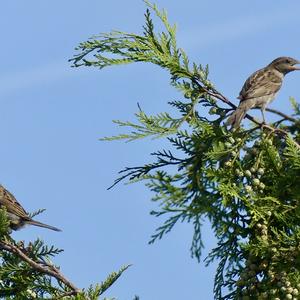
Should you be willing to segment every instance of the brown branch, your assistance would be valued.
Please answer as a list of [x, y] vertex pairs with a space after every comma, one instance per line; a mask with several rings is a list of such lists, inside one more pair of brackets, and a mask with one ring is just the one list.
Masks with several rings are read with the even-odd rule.
[[[275, 128], [266, 124], [265, 124], [261, 127], [266, 128], [271, 131], [274, 132], [276, 132], [284, 136], [288, 136], [289, 133], [288, 132], [284, 130], [279, 128]], [[292, 141], [298, 148], [300, 151], [300, 145], [293, 139], [291, 139]]]
[[291, 121], [292, 122], [298, 122], [298, 120], [297, 119], [292, 117], [288, 115], [283, 113], [280, 111], [270, 108], [266, 108], [266, 111], [268, 111], [278, 115], [282, 117], [287, 120]]
[[[192, 82], [196, 84], [199, 88], [199, 89], [203, 91], [209, 95], [220, 100], [228, 105], [234, 109], [235, 109], [238, 107], [230, 101], [230, 100], [215, 89], [211, 88], [212, 89], [209, 89], [201, 85], [195, 78], [191, 78]], [[256, 124], [260, 125], [260, 127], [264, 124], [256, 120], [255, 118], [248, 114], [246, 114], [245, 117], [246, 118], [250, 120]]]
[[67, 286], [72, 290], [69, 294], [70, 295], [75, 295], [81, 292], [82, 291], [78, 288], [66, 278], [62, 275], [62, 274], [56, 267], [45, 262], [37, 262], [33, 260], [21, 250], [21, 249], [14, 245], [10, 243], [4, 241], [0, 241], [0, 248], [16, 255], [31, 266], [34, 269], [42, 273], [46, 274], [55, 278], [59, 281], [63, 283]]
[[267, 124], [263, 124], [262, 128], [265, 128], [273, 132], [277, 132], [282, 135], [287, 136], [288, 134], [288, 132], [284, 130], [279, 128], [275, 128]]

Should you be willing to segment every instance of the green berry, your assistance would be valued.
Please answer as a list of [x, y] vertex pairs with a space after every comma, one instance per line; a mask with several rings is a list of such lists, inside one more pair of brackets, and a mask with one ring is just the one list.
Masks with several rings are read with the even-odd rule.
[[257, 171], [257, 172], [259, 175], [263, 175], [264, 173], [265, 172], [263, 168], [259, 168]]
[[236, 169], [235, 172], [237, 176], [243, 176], [243, 172], [238, 169]]
[[245, 188], [245, 189], [247, 192], [251, 192], [252, 191], [252, 187], [250, 185], [246, 185]]
[[184, 96], [184, 97], [188, 99], [191, 98], [192, 93], [189, 91], [185, 93]]
[[254, 178], [252, 182], [254, 186], [258, 186], [260, 184], [260, 180], [258, 178]]
[[231, 151], [231, 156], [233, 157], [237, 155], [237, 152], [235, 151]]
[[217, 114], [217, 110], [218, 111], [216, 107], [212, 107], [211, 109], [210, 107], [209, 114], [212, 115]]
[[295, 296], [297, 296], [299, 293], [298, 289], [294, 288], [292, 294]]
[[232, 165], [232, 161], [228, 160], [230, 161], [226, 161], [225, 164], [226, 167], [231, 167]]
[[233, 144], [235, 143], [235, 141], [233, 137], [230, 137], [229, 140], [230, 143]]
[[251, 175], [252, 175], [250, 170], [246, 170], [245, 173], [245, 174], [247, 177], [251, 177]]
[[265, 184], [261, 182], [260, 181], [259, 188], [263, 190], [265, 188]]

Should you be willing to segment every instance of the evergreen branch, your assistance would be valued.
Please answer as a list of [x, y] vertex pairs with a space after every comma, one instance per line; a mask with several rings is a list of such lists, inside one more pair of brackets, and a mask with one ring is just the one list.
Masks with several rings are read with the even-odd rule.
[[125, 265], [127, 266], [123, 266], [118, 272], [114, 272], [109, 275], [104, 282], [103, 282], [99, 285], [99, 289], [98, 294], [99, 296], [103, 294], [108, 288], [112, 286], [123, 273], [123, 272], [127, 270], [131, 265]]
[[22, 249], [8, 241], [1, 240], [0, 243], [0, 248], [18, 256], [20, 259], [30, 265], [33, 269], [37, 271], [55, 278], [59, 281], [63, 283], [69, 288], [71, 289], [72, 295], [76, 295], [80, 293], [81, 291], [72, 283], [54, 266], [44, 261], [35, 261], [29, 257], [26, 253], [26, 249]]
[[300, 169], [300, 149], [291, 137], [292, 136], [287, 136], [286, 143], [287, 143], [287, 147], [284, 154], [287, 157], [291, 160], [292, 164], [292, 168], [299, 169]]
[[134, 129], [130, 134], [121, 134], [117, 136], [107, 137], [102, 138], [99, 140], [106, 141], [124, 139], [128, 141], [132, 141], [138, 139], [150, 136], [156, 137], [160, 137], [174, 133], [178, 130], [177, 129], [183, 121], [180, 119], [176, 119], [172, 118], [169, 114], [165, 113], [160, 114], [156, 116], [147, 116], [144, 112], [140, 110], [140, 112], [136, 114], [137, 118], [141, 125], [130, 122], [126, 122], [115, 120], [113, 122], [121, 127], [130, 127]]
[[108, 188], [108, 190], [112, 188], [121, 181], [122, 181], [128, 177], [130, 182], [131, 181], [141, 178], [147, 175], [147, 174], [155, 169], [170, 165], [177, 165], [183, 162], [184, 161], [180, 159], [173, 156], [171, 152], [163, 151], [158, 151], [160, 152], [151, 153], [151, 155], [157, 156], [158, 160], [156, 163], [148, 164], [143, 165], [145, 166], [139, 167], [127, 167], [120, 171], [119, 170], [119, 174], [124, 174], [115, 180], [113, 184]]
[[291, 103], [295, 113], [294, 115], [295, 115], [299, 116], [300, 114], [300, 104], [294, 99], [296, 98], [290, 97], [289, 99]]
[[[300, 223], [299, 184], [300, 152], [299, 138], [300, 128], [298, 120], [276, 110], [268, 109], [271, 113], [281, 116], [280, 120], [271, 125], [260, 122], [247, 113], [246, 118], [254, 123], [250, 130], [229, 131], [223, 123], [229, 112], [237, 108], [233, 102], [216, 89], [208, 77], [209, 71], [208, 66], [191, 64], [185, 52], [176, 45], [176, 27], [170, 25], [165, 12], [146, 1], [148, 8], [145, 14], [145, 24], [142, 36], [118, 31], [109, 33], [79, 45], [79, 54], [72, 59], [74, 66], [91, 66], [102, 67], [135, 62], [150, 62], [168, 70], [170, 74], [171, 85], [180, 91], [188, 101], [170, 101], [169, 104], [178, 111], [181, 117], [173, 118], [169, 113], [163, 113], [152, 116], [145, 114], [140, 107], [136, 117], [139, 122], [129, 122], [115, 121], [117, 125], [131, 128], [132, 132], [107, 139], [121, 139], [132, 140], [149, 136], [158, 137], [168, 135], [167, 139], [176, 150], [185, 156], [182, 158], [175, 157], [171, 151], [165, 150], [154, 152], [155, 161], [140, 167], [128, 167], [119, 172], [120, 176], [110, 188], [122, 180], [127, 179], [131, 182], [142, 180], [147, 180], [146, 186], [155, 194], [152, 199], [160, 204], [160, 210], [150, 213], [156, 217], [169, 216], [151, 237], [149, 244], [162, 238], [166, 233], [170, 232], [178, 221], [184, 221], [192, 223], [194, 227], [191, 249], [192, 255], [199, 260], [202, 248], [201, 225], [201, 218], [206, 217], [210, 220], [218, 241], [217, 247], [213, 249], [205, 260], [207, 264], [215, 260], [219, 261], [214, 287], [215, 300], [244, 299], [293, 298], [292, 293], [299, 294], [300, 284], [300, 263], [298, 259], [300, 246]], [[152, 10], [162, 22], [165, 29], [161, 34], [155, 32], [151, 14]], [[209, 109], [209, 117], [201, 116], [196, 107], [199, 103], [203, 109]], [[291, 98], [296, 117], [300, 115], [299, 104]], [[282, 121], [291, 121], [293, 125], [285, 126]], [[219, 107], [217, 102], [224, 104], [225, 108]], [[184, 129], [179, 127], [186, 124]], [[287, 281], [290, 286], [285, 287]], [[287, 293], [288, 288], [292, 291]]]
[[[191, 83], [193, 87], [191, 91], [192, 97], [192, 107], [191, 112], [194, 112], [194, 107], [198, 103], [199, 97], [203, 97], [205, 101], [209, 101], [208, 97], [219, 100], [231, 107], [231, 109], [236, 109], [236, 106], [226, 97], [215, 88], [208, 79], [208, 67], [204, 68], [200, 65], [194, 64], [191, 70], [187, 56], [182, 49], [178, 49], [176, 45], [176, 26], [170, 25], [165, 11], [159, 11], [157, 6], [145, 0], [146, 5], [155, 12], [155, 13], [163, 23], [167, 31], [157, 35], [154, 31], [154, 25], [152, 21], [149, 8], [145, 13], [146, 22], [143, 36], [118, 31], [114, 31], [108, 34], [100, 34], [100, 35], [80, 44], [77, 49], [82, 51], [71, 59], [74, 67], [84, 66], [94, 66], [102, 68], [109, 66], [123, 64], [134, 62], [149, 62], [160, 66], [169, 70], [172, 84], [183, 89], [187, 89], [187, 82], [179, 83], [179, 79], [188, 79]], [[173, 134], [184, 121], [188, 121], [192, 115], [186, 114], [181, 120], [173, 120], [174, 124], [168, 128], [158, 126], [153, 123], [151, 119], [140, 120], [142, 116], [141, 111], [137, 116], [141, 122], [142, 126], [129, 122], [114, 121], [120, 126], [128, 126], [138, 130], [128, 134], [124, 134], [117, 136], [104, 138], [103, 140], [126, 139], [129, 141], [152, 135], [159, 137], [169, 134]], [[264, 123], [258, 121], [248, 113], [245, 117], [250, 120], [261, 128], [266, 127]], [[104, 53], [117, 55], [118, 59], [110, 56], [104, 57]], [[88, 56], [95, 51], [94, 60], [89, 59]], [[165, 114], [165, 121], [173, 119]], [[283, 130], [272, 130], [277, 133], [283, 133]], [[147, 120], [151, 122], [147, 126]]]
[[[147, 243], [152, 244], [158, 239], [161, 239], [164, 235], [170, 232], [175, 225], [180, 219], [184, 217], [184, 215], [181, 211], [181, 213], [174, 215], [164, 222], [164, 224], [156, 229], [156, 233], [152, 235], [150, 241]], [[162, 214], [152, 211], [151, 214], [157, 216]]]
[[200, 216], [196, 216], [193, 218], [194, 232], [192, 240], [192, 242], [190, 250], [192, 254], [192, 258], [193, 257], [195, 256], [198, 261], [200, 261], [201, 255], [201, 251], [204, 246], [202, 240], [201, 229], [202, 225], [201, 220], [201, 214], [198, 215]]

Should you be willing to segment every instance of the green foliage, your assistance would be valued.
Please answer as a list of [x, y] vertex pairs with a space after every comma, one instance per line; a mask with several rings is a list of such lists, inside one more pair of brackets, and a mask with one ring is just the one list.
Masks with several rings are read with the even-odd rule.
[[[52, 283], [51, 277], [41, 273], [34, 269], [21, 258], [10, 252], [2, 250], [0, 253], [1, 260], [0, 273], [0, 297], [7, 299], [15, 299], [16, 295], [20, 299], [32, 299], [36, 298], [43, 299], [48, 295], [53, 295], [57, 296], [64, 293], [69, 290], [62, 286], [58, 287], [53, 286]], [[1, 240], [7, 244], [12, 244], [20, 249], [33, 260], [37, 261], [41, 260], [50, 261], [50, 257], [55, 255], [62, 251], [62, 250], [54, 248], [53, 246], [49, 247], [43, 244], [42, 240], [37, 240], [33, 243], [29, 243], [26, 247], [23, 241], [16, 243], [10, 237], [6, 237]]]
[[62, 250], [54, 247], [45, 245], [44, 242], [39, 239], [26, 245], [23, 241], [17, 243], [8, 236], [1, 238], [0, 245], [3, 251], [0, 251], [1, 262], [0, 269], [0, 295], [1, 299], [61, 299], [92, 300], [100, 299], [100, 297], [106, 290], [112, 286], [115, 282], [129, 266], [124, 266], [117, 272], [112, 273], [100, 284], [92, 285], [87, 289], [76, 293], [72, 293], [72, 289], [63, 281], [56, 277], [33, 266], [14, 252], [6, 251], [5, 245], [20, 249], [22, 253], [26, 255], [30, 260], [46, 269], [54, 270], [56, 268], [52, 263], [50, 258], [60, 253]]
[[0, 239], [4, 237], [8, 234], [10, 230], [9, 225], [9, 221], [7, 217], [7, 213], [5, 208], [1, 208], [0, 211]]
[[[129, 266], [129, 265], [122, 267], [119, 271], [111, 273], [101, 284], [91, 285], [88, 289], [79, 290], [67, 280], [56, 266], [52, 263], [51, 259], [63, 251], [53, 246], [49, 246], [39, 239], [26, 245], [24, 241], [17, 242], [8, 235], [11, 231], [9, 225], [9, 221], [7, 217], [7, 213], [5, 209], [0, 209], [0, 299], [55, 299], [98, 300], [102, 294], [109, 289]], [[40, 213], [44, 210], [40, 210], [34, 214]]]
[[[124, 271], [128, 269], [130, 265], [129, 265], [122, 267], [119, 271], [115, 272], [113, 272], [100, 284], [96, 284], [95, 286], [91, 286], [85, 291], [80, 295], [76, 296], [79, 297], [74, 299], [78, 300], [87, 300], [85, 299], [92, 300], [97, 300], [104, 292], [110, 288], [123, 273]], [[113, 300], [116, 298], [103, 298], [103, 300]]]
[[[153, 200], [158, 203], [158, 209], [151, 212], [155, 217], [166, 216], [167, 220], [159, 227], [150, 240], [151, 243], [161, 238], [179, 222], [190, 222], [194, 229], [191, 248], [192, 256], [200, 260], [202, 247], [201, 228], [204, 218], [209, 220], [218, 240], [217, 244], [205, 260], [207, 264], [215, 260], [219, 261], [214, 288], [215, 299], [296, 299], [300, 289], [300, 227], [300, 187], [299, 104], [291, 99], [296, 118], [286, 118], [272, 125], [280, 128], [260, 125], [250, 129], [243, 129], [233, 132], [226, 128], [223, 121], [234, 105], [216, 90], [209, 79], [209, 68], [190, 63], [188, 57], [182, 49], [177, 47], [175, 26], [170, 25], [165, 12], [160, 12], [155, 5], [146, 2], [148, 8], [146, 12], [144, 31], [142, 35], [131, 34], [117, 31], [101, 35], [79, 45], [78, 52], [72, 60], [75, 67], [86, 66], [104, 67], [135, 62], [151, 62], [169, 71], [171, 84], [182, 93], [182, 100], [169, 103], [180, 117], [172, 117], [171, 113], [160, 113], [154, 116], [148, 115], [139, 107], [139, 111], [136, 115], [137, 122], [129, 122], [115, 121], [117, 125], [130, 128], [131, 132], [103, 140], [123, 139], [129, 141], [146, 137], [164, 137], [169, 141], [171, 150], [165, 149], [152, 153], [153, 161], [142, 166], [124, 168], [114, 184], [126, 179], [130, 181], [144, 180], [147, 186], [154, 194]], [[160, 20], [166, 30], [161, 33], [155, 33], [151, 14], [151, 10]], [[217, 104], [217, 99], [230, 106], [224, 109]], [[208, 114], [197, 112], [198, 105], [207, 110]]]

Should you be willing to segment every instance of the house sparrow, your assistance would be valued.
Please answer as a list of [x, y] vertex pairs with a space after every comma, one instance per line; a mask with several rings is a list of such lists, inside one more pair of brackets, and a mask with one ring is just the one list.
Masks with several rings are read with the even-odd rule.
[[264, 112], [267, 105], [272, 101], [273, 101], [282, 85], [284, 76], [288, 73], [295, 70], [300, 70], [300, 67], [295, 65], [300, 63], [299, 61], [290, 57], [279, 57], [274, 60], [267, 66], [253, 73], [246, 81], [243, 86], [238, 98], [240, 101], [239, 105], [233, 113], [231, 114], [226, 122], [226, 125], [231, 125], [235, 129], [239, 128], [241, 122], [249, 109], [257, 107], [261, 109], [264, 124], [265, 120]]

